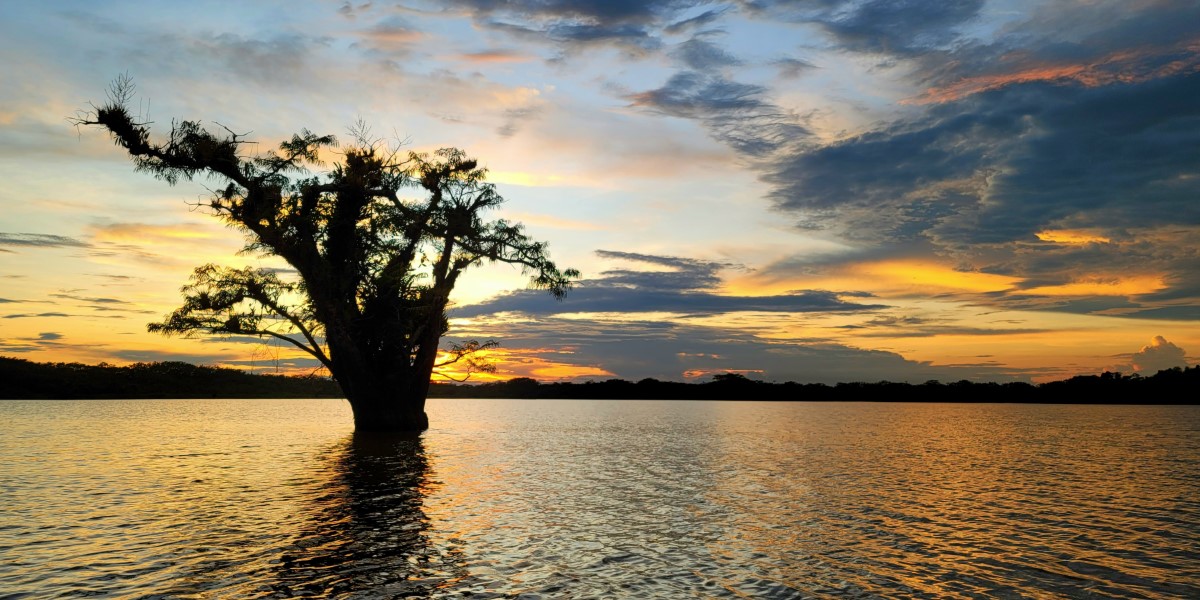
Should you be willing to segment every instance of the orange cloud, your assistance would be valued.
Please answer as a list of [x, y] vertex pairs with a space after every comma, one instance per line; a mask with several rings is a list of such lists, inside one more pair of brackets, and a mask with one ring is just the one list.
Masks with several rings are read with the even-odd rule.
[[[1180, 74], [1200, 71], [1200, 40], [1190, 40], [1176, 46], [1160, 48], [1152, 47], [1110, 53], [1088, 63], [1070, 64], [1041, 64], [1028, 66], [1017, 71], [965, 78], [945, 86], [930, 88], [917, 98], [903, 101], [907, 104], [942, 103], [1015, 84], [1045, 81], [1066, 83], [1073, 82], [1090, 88], [1117, 83], [1135, 83]], [[1163, 58], [1177, 55], [1176, 59], [1163, 62]]]
[[1022, 290], [1026, 294], [1049, 296], [1126, 296], [1153, 293], [1166, 287], [1162, 277], [1157, 275], [1146, 275], [1129, 277], [1095, 277], [1066, 284], [1051, 286], [1043, 286]]
[[1037, 238], [1042, 241], [1064, 244], [1078, 245], [1092, 243], [1107, 243], [1111, 242], [1110, 238], [1094, 234], [1084, 230], [1048, 230], [1036, 233]]
[[[529, 377], [540, 380], [576, 380], [586, 378], [612, 378], [614, 374], [600, 367], [592, 365], [576, 365], [554, 360], [547, 356], [566, 354], [570, 354], [570, 350], [545, 348], [512, 350], [499, 348], [478, 353], [476, 357], [496, 367], [494, 372], [476, 372], [470, 374], [469, 382], [504, 381], [519, 377]], [[451, 365], [438, 371], [443, 375], [433, 381], [464, 380], [468, 374], [463, 365]], [[440, 360], [449, 359], [449, 354], [442, 353]]]
[[983, 273], [972, 271], [959, 271], [945, 265], [918, 260], [909, 260], [905, 259], [862, 264], [851, 268], [851, 272], [888, 288], [915, 288], [926, 292], [930, 288], [939, 288], [973, 292], [992, 292], [1010, 289], [1021, 280], [1015, 277]]
[[535, 58], [531, 55], [519, 53], [511, 50], [494, 50], [490, 51], [484, 51], [467, 53], [456, 55], [461, 60], [478, 63], [510, 63], [529, 62]]
[[130, 241], [141, 242], [151, 242], [175, 240], [198, 240], [211, 239], [216, 237], [223, 231], [213, 227], [197, 224], [188, 224], [184, 223], [165, 225], [158, 225], [138, 223], [118, 223], [93, 227], [96, 242], [126, 242]]
[[974, 271], [964, 271], [930, 260], [904, 258], [892, 260], [843, 265], [834, 270], [793, 278], [765, 279], [752, 274], [739, 278], [732, 278], [726, 282], [725, 292], [746, 295], [767, 295], [785, 293], [797, 289], [860, 290], [891, 298], [915, 295], [925, 296], [932, 292], [943, 293], [958, 292], [981, 293], [1009, 291], [1015, 288], [1023, 279], [1019, 277], [991, 274]]

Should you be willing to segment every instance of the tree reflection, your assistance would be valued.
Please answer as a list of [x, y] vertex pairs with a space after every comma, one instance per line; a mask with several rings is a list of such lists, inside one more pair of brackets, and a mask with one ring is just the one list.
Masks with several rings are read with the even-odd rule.
[[428, 462], [420, 434], [354, 433], [331, 456], [331, 479], [315, 500], [312, 523], [299, 531], [296, 541], [284, 551], [277, 566], [276, 581], [268, 595], [275, 597], [340, 595], [357, 592], [384, 598], [427, 594], [461, 576], [463, 567], [452, 555], [444, 556], [431, 546], [428, 537], [429, 521], [423, 510], [423, 501], [431, 486]]

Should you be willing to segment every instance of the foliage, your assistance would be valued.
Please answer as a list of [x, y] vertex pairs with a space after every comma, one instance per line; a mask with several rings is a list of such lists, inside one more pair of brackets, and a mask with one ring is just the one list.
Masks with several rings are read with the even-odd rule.
[[[236, 269], [209, 264], [198, 267], [183, 290], [184, 304], [149, 330], [160, 333], [273, 336], [303, 350], [325, 366], [357, 407], [386, 405], [385, 395], [419, 410], [438, 359], [441, 338], [448, 330], [445, 311], [459, 276], [470, 267], [489, 262], [509, 263], [530, 276], [530, 285], [562, 298], [579, 274], [575, 269], [559, 269], [549, 258], [546, 244], [529, 238], [519, 224], [484, 217], [504, 202], [493, 185], [485, 181], [487, 172], [461, 150], [448, 147], [431, 153], [403, 152], [372, 137], [361, 122], [351, 132], [354, 143], [343, 147], [334, 136], [302, 131], [281, 144], [277, 151], [249, 157], [242, 153], [248, 140], [224, 126], [214, 133], [195, 121], [173, 122], [164, 142], [152, 141], [149, 125], [134, 118], [128, 107], [135, 88], [129, 77], [120, 77], [110, 86], [108, 103], [76, 115], [77, 126], [101, 126], [133, 159], [135, 168], [172, 184], [202, 176], [218, 183], [204, 208], [247, 236], [246, 251], [281, 257], [296, 273], [287, 281], [275, 271], [254, 268]], [[487, 367], [475, 356], [496, 343], [472, 341], [451, 346], [442, 367], [452, 363], [469, 371]], [[323, 174], [312, 173], [333, 153], [340, 159]]]

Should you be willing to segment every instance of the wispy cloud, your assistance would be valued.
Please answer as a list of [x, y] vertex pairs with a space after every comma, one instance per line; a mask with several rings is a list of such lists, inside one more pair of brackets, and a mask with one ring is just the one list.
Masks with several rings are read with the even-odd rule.
[[0, 232], [0, 245], [20, 247], [45, 247], [49, 248], [58, 247], [88, 247], [89, 243], [67, 236], [52, 234], [30, 233], [15, 233]]

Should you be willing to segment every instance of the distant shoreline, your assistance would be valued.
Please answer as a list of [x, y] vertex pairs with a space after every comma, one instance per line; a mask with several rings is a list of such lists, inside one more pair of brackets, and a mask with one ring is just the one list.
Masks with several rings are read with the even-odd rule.
[[[546, 383], [527, 378], [477, 384], [439, 383], [431, 386], [429, 398], [676, 400], [931, 402], [1075, 404], [1193, 404], [1200, 387], [1200, 366], [1165, 370], [1148, 377], [1107, 372], [1040, 384], [957, 381], [949, 383], [934, 381], [917, 384], [884, 381], [840, 383], [835, 385], [761, 382], [728, 372], [701, 384], [645, 379], [637, 382], [615, 379], [577, 383], [556, 382]], [[343, 398], [339, 386], [327, 377], [253, 374], [233, 369], [178, 362], [139, 363], [127, 366], [42, 363], [0, 356], [0, 399], [19, 400], [115, 399], [198, 399]]]

